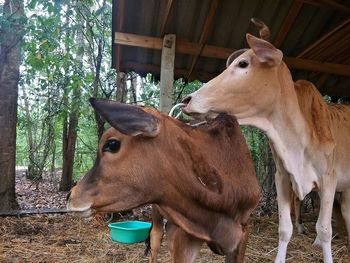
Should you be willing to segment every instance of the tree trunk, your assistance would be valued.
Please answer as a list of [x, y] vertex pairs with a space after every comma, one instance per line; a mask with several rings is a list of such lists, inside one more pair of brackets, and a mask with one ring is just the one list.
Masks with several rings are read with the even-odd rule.
[[[42, 179], [42, 175], [44, 171], [47, 164], [48, 158], [50, 153], [50, 149], [53, 147], [54, 141], [55, 132], [54, 129], [54, 124], [50, 121], [52, 121], [51, 118], [47, 118], [43, 124], [42, 133], [43, 134], [42, 143], [39, 145], [43, 146], [42, 155], [39, 159], [39, 173], [37, 178], [35, 179], [39, 180]], [[49, 109], [51, 109], [50, 105]], [[46, 128], [47, 131], [45, 131]], [[50, 104], [50, 100], [49, 103]]]
[[29, 160], [27, 178], [31, 180], [41, 179], [41, 173], [39, 179], [39, 174], [37, 162], [35, 154], [36, 149], [33, 137], [33, 123], [30, 114], [29, 98], [25, 89], [23, 89], [23, 95], [25, 110], [26, 121], [27, 129], [26, 134], [27, 132], [27, 138], [29, 149]]
[[129, 74], [130, 76], [131, 81], [130, 90], [130, 95], [129, 100], [131, 104], [136, 104], [137, 102], [137, 90], [136, 92], [137, 86], [137, 75], [135, 73], [131, 73]]
[[52, 182], [55, 186], [57, 185], [56, 176], [55, 164], [56, 162], [56, 146], [55, 142], [53, 142], [52, 147], [52, 152], [50, 168], [50, 172], [51, 184]]
[[[63, 141], [63, 158], [62, 175], [59, 190], [62, 191], [68, 191], [72, 188], [73, 184], [73, 176], [75, 153], [77, 137], [77, 131], [79, 116], [81, 91], [79, 85], [78, 87], [74, 87], [72, 100], [71, 103], [71, 111], [69, 115], [69, 121], [66, 116], [64, 120]], [[84, 43], [82, 29], [83, 31], [83, 25], [80, 30], [77, 34], [77, 43], [79, 47], [84, 47]], [[81, 59], [77, 61], [82, 67], [83, 63], [82, 59], [83, 54], [81, 54], [80, 57]]]
[[62, 176], [59, 191], [69, 191], [73, 185], [73, 171], [74, 165], [75, 149], [77, 137], [78, 116], [76, 112], [73, 111], [70, 115], [68, 125], [67, 124], [67, 120], [65, 120], [64, 137], [63, 142], [64, 140], [63, 151], [63, 159]]
[[[95, 97], [95, 99], [98, 95], [99, 86], [101, 67], [102, 61], [103, 47], [103, 43], [102, 39], [99, 39], [98, 44], [98, 53], [96, 58], [95, 73], [93, 85], [93, 97]], [[95, 110], [95, 118], [97, 125], [97, 126], [98, 139], [99, 141], [104, 131], [104, 121]]]
[[59, 190], [62, 191], [68, 191], [72, 188], [73, 184], [73, 173], [75, 154], [76, 145], [77, 137], [77, 131], [79, 116], [80, 106], [79, 108], [80, 100], [80, 87], [75, 87], [73, 91], [73, 95], [71, 105], [71, 111], [68, 119], [66, 114], [64, 119], [63, 138], [63, 154], [62, 175]]
[[[67, 174], [63, 172], [63, 167], [67, 166], [66, 165], [66, 156], [68, 145], [68, 115], [69, 114], [65, 113], [63, 118], [63, 122], [62, 141], [62, 174], [61, 178], [60, 185], [59, 189], [64, 188], [66, 188], [68, 183], [68, 179], [66, 178]], [[64, 96], [63, 100], [68, 103], [68, 98]]]
[[14, 209], [18, 207], [15, 196], [15, 174], [16, 142], [17, 101], [18, 95], [19, 70], [20, 62], [20, 51], [21, 33], [22, 27], [20, 19], [24, 17], [23, 0], [5, 0], [3, 11], [3, 17], [8, 20], [9, 25], [2, 24], [0, 30], [3, 41], [0, 46], [0, 110], [0, 135], [1, 133], [0, 147], [0, 211]]

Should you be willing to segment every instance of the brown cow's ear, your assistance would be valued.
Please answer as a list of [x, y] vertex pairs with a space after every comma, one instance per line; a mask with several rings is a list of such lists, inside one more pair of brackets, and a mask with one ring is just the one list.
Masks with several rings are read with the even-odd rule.
[[92, 97], [89, 101], [98, 114], [99, 114], [113, 127], [122, 133], [128, 135], [133, 136], [142, 135], [151, 137], [155, 137], [159, 132], [160, 124], [160, 120], [155, 116], [142, 110], [140, 107], [131, 105], [124, 104], [109, 100], [99, 100]]
[[280, 64], [282, 60], [283, 56], [283, 54], [280, 50], [276, 48], [270, 43], [269, 42], [259, 38], [255, 37], [251, 34], [247, 34], [246, 37], [248, 44], [250, 47], [254, 52], [258, 58], [260, 62], [265, 63], [266, 63], [271, 66], [276, 66]]

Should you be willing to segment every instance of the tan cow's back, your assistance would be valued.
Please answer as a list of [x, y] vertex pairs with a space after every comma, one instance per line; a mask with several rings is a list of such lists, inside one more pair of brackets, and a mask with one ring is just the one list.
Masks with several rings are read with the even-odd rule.
[[350, 105], [341, 105], [331, 103], [333, 104], [329, 104], [329, 108], [332, 122], [333, 134], [335, 142], [335, 170], [337, 177], [337, 190], [343, 190], [350, 187], [350, 131]]
[[295, 88], [297, 95], [300, 108], [303, 115], [306, 121], [311, 129], [311, 137], [314, 143], [332, 143], [333, 141], [331, 128], [330, 121], [331, 121], [329, 108], [316, 88], [312, 83], [305, 80], [299, 80], [295, 82]]
[[334, 167], [338, 180], [338, 190], [348, 187], [350, 183], [348, 179], [350, 175], [350, 105], [344, 105], [325, 102], [318, 90], [312, 83], [304, 80], [295, 81], [295, 88], [298, 98], [300, 108], [311, 129], [312, 138], [314, 143], [324, 144], [333, 142], [335, 145]]

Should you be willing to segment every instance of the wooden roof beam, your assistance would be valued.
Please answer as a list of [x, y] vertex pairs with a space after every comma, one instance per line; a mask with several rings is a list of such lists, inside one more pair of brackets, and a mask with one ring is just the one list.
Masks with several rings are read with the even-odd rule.
[[284, 21], [278, 33], [275, 41], [274, 44], [277, 48], [281, 46], [284, 40], [293, 24], [303, 5], [303, 2], [302, 2], [298, 0], [294, 0], [294, 1], [289, 11], [287, 16]]
[[[162, 49], [162, 38], [143, 36], [134, 34], [115, 32], [114, 44], [117, 44], [138, 47], [160, 50]], [[225, 48], [209, 45], [204, 45], [203, 49], [200, 56], [206, 57], [222, 59], [227, 59], [230, 54], [235, 51], [233, 49]], [[176, 52], [178, 53], [192, 55], [196, 55], [201, 45], [197, 43], [189, 42], [185, 40], [181, 39], [176, 39]]]
[[[140, 71], [138, 72], [152, 73], [158, 76], [159, 76], [160, 72], [160, 66], [156, 66], [152, 64], [141, 64], [136, 62], [128, 61], [124, 62], [121, 66], [126, 69], [131, 70]], [[194, 80], [196, 76], [200, 76], [202, 80], [203, 79], [207, 81], [208, 81], [216, 76], [220, 74], [220, 72], [215, 73], [211, 73], [202, 71], [194, 71], [193, 74]], [[186, 79], [188, 70], [187, 69], [183, 69], [175, 68], [174, 71], [174, 75], [178, 77], [182, 77]]]
[[[331, 63], [317, 61], [299, 58], [284, 57], [284, 61], [288, 64], [287, 65], [293, 68], [333, 74], [337, 75], [350, 76], [350, 65]], [[119, 44], [138, 47], [157, 49], [161, 50], [162, 46], [162, 39], [160, 38], [149, 37], [123, 33], [115, 32], [115, 39], [114, 43]], [[222, 59], [227, 59], [228, 57], [235, 50], [214, 46], [205, 45], [201, 54], [201, 56]], [[201, 45], [199, 44], [183, 41], [177, 41], [176, 46], [176, 52], [184, 54], [192, 55], [196, 55]]]
[[323, 42], [328, 38], [329, 38], [335, 33], [340, 30], [344, 27], [348, 25], [350, 25], [350, 18], [347, 18], [342, 22], [327, 33], [320, 38], [305, 49], [300, 53], [296, 56], [299, 57], [303, 57], [307, 56], [308, 53]]
[[337, 75], [350, 76], [350, 65], [332, 63], [322, 62], [314, 60], [304, 59], [300, 58], [284, 57], [284, 60], [288, 66], [293, 68], [312, 71], [328, 73]]
[[175, 0], [168, 0], [167, 3], [165, 11], [164, 18], [161, 25], [160, 30], [161, 35], [163, 36], [165, 33], [165, 28], [168, 23], [170, 16], [171, 13], [175, 2]]
[[[298, 57], [296, 58], [304, 58], [308, 57], [309, 53], [327, 40], [327, 39], [330, 40], [334, 34], [349, 24], [350, 24], [350, 18], [349, 18], [347, 19], [346, 19], [342, 22], [313, 43], [296, 56]], [[320, 89], [329, 78], [332, 75], [328, 73], [323, 73], [319, 78], [315, 84], [318, 89]]]
[[214, 20], [218, 5], [219, 0], [211, 0], [208, 14], [204, 24], [199, 43], [200, 44], [200, 48], [195, 56], [192, 60], [189, 72], [188, 73], [187, 79], [190, 79], [192, 73], [196, 65], [200, 55], [203, 51], [204, 46], [208, 39], [209, 35], [212, 30]]
[[322, 87], [328, 79], [330, 76], [331, 75], [327, 73], [323, 73], [318, 79], [315, 83], [315, 87], [316, 85], [317, 89], [321, 89]]
[[350, 6], [346, 5], [340, 4], [333, 0], [296, 0], [308, 4], [323, 7], [329, 8], [332, 9], [343, 12], [350, 13]]
[[145, 36], [127, 33], [115, 32], [115, 34], [114, 43], [122, 45], [139, 47], [153, 49], [161, 50], [163, 42], [162, 38]]

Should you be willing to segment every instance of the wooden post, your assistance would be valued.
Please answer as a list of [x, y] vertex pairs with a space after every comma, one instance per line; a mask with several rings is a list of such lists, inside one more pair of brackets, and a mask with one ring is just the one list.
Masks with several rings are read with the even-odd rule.
[[174, 69], [175, 49], [175, 45], [176, 37], [174, 34], [164, 35], [163, 41], [162, 52], [161, 62], [160, 83], [160, 111], [167, 113], [171, 110], [173, 102], [172, 97], [174, 77]]
[[118, 72], [117, 75], [117, 82], [116, 97], [116, 101], [123, 103], [125, 102], [126, 86], [125, 80], [126, 76], [127, 75], [123, 72]]

